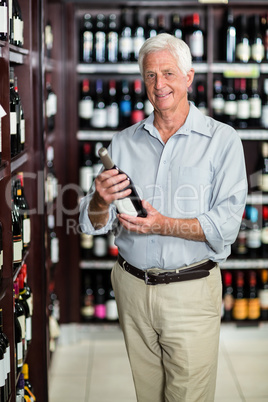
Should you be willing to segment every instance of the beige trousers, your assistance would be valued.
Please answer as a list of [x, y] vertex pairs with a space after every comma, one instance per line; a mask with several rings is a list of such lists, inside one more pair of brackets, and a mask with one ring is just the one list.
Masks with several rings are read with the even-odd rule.
[[147, 285], [141, 280], [126, 272], [117, 262], [114, 266], [112, 272], [112, 282], [118, 307], [120, 324], [123, 331], [133, 376], [138, 402], [214, 402], [217, 367], [221, 311], [222, 289], [220, 270], [218, 266], [212, 269], [208, 277], [200, 279], [169, 284], [153, 285]]

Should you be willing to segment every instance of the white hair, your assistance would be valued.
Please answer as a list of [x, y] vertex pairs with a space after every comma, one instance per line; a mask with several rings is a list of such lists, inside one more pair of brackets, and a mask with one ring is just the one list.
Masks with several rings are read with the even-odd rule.
[[144, 77], [143, 66], [143, 62], [144, 58], [147, 54], [159, 51], [168, 50], [177, 60], [177, 64], [181, 72], [185, 75], [191, 70], [192, 66], [192, 57], [188, 45], [182, 40], [170, 34], [162, 33], [146, 40], [139, 51], [139, 55], [138, 62], [141, 75]]

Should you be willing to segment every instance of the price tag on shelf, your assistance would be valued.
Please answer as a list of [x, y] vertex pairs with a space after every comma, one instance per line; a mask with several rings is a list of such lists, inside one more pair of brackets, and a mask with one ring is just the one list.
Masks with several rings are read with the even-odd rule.
[[4, 117], [6, 114], [5, 110], [4, 109], [1, 105], [0, 103], [0, 118]]
[[256, 65], [251, 65], [247, 64], [243, 65], [237, 64], [235, 64], [223, 71], [224, 78], [259, 78], [260, 74], [260, 67]]

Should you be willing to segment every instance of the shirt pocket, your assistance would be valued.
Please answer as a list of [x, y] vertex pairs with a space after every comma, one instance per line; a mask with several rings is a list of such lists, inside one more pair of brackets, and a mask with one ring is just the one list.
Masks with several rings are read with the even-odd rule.
[[213, 174], [210, 170], [202, 169], [195, 167], [180, 167], [177, 171], [175, 180], [173, 181], [174, 185], [173, 192], [173, 208], [174, 206], [173, 216], [184, 218], [194, 218], [209, 210], [210, 202], [211, 201], [213, 188], [212, 189]]

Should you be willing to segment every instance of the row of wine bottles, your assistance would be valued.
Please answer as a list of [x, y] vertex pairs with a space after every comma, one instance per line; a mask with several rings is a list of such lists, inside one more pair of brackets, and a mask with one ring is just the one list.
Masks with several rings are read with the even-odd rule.
[[263, 269], [261, 270], [222, 270], [223, 293], [222, 298], [222, 321], [241, 321], [248, 320], [255, 321], [257, 320], [268, 321], [268, 269]]
[[[226, 123], [239, 129], [244, 129], [252, 127], [257, 128], [268, 128], [268, 78], [264, 79], [263, 82], [254, 79], [238, 78], [234, 79], [230, 78], [223, 80], [219, 78], [214, 81], [214, 92], [212, 102], [212, 109], [213, 117], [218, 120]], [[203, 94], [203, 100], [204, 110], [206, 110], [206, 98]]]
[[1, 401], [6, 402], [8, 401], [11, 393], [11, 363], [10, 346], [10, 342], [4, 331], [3, 324], [3, 311], [0, 307], [0, 393]]
[[86, 63], [95, 62], [100, 63], [109, 62], [114, 63], [120, 61], [124, 62], [137, 61], [140, 48], [146, 39], [164, 32], [169, 32], [186, 41], [190, 47], [194, 62], [204, 60], [204, 33], [200, 25], [200, 17], [198, 13], [185, 16], [182, 21], [180, 17], [177, 13], [169, 15], [171, 22], [170, 29], [167, 24], [167, 16], [164, 14], [158, 15], [150, 14], [146, 16], [145, 22], [141, 22], [141, 16], [138, 9], [132, 12], [129, 8], [121, 11], [120, 19], [116, 13], [105, 15], [100, 13], [93, 17], [90, 13], [85, 14], [81, 22], [80, 39], [80, 49], [79, 60]]
[[13, 157], [20, 153], [24, 149], [25, 141], [25, 124], [24, 113], [22, 104], [21, 99], [19, 95], [18, 88], [17, 78], [14, 73], [14, 68], [10, 66], [10, 135], [11, 153], [11, 157]]
[[120, 127], [125, 127], [130, 124], [134, 124], [142, 120], [152, 112], [152, 106], [145, 94], [143, 83], [140, 78], [133, 81], [125, 80], [119, 81], [113, 80], [105, 81], [99, 78], [95, 81], [91, 81], [84, 79], [81, 84], [80, 99], [78, 104], [79, 128], [107, 128], [112, 129]]
[[[21, 10], [20, 4], [18, 0], [0, 0], [0, 40], [8, 40], [8, 37], [10, 43], [16, 46], [22, 47], [24, 43], [24, 23], [22, 15]], [[9, 27], [7, 26], [9, 21]]]
[[95, 236], [82, 233], [80, 235], [80, 242], [81, 258], [85, 260], [89, 260], [92, 258], [112, 258], [118, 256], [118, 249], [115, 243], [115, 238], [113, 233], [109, 232], [108, 234]]
[[108, 321], [116, 321], [118, 318], [118, 313], [113, 290], [110, 279], [110, 271], [104, 270], [100, 271], [96, 270], [84, 270], [82, 274], [81, 301], [80, 308], [81, 319], [85, 322], [101, 322], [105, 320]]
[[30, 246], [31, 238], [31, 226], [28, 203], [24, 193], [24, 177], [23, 172], [19, 172], [14, 176], [12, 180], [11, 193], [11, 207], [12, 223], [13, 245], [13, 269], [14, 271], [20, 267], [22, 261], [23, 255]]

